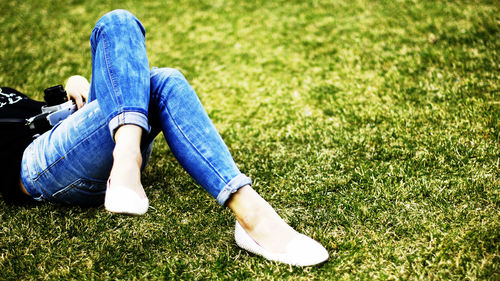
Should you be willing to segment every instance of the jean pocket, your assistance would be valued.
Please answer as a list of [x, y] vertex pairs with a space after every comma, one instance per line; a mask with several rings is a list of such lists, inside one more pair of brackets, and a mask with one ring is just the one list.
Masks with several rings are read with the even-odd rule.
[[52, 195], [53, 201], [60, 203], [72, 205], [91, 206], [97, 206], [103, 204], [106, 190], [106, 181], [99, 181], [91, 180], [80, 178], [72, 183], [66, 187], [56, 192]]

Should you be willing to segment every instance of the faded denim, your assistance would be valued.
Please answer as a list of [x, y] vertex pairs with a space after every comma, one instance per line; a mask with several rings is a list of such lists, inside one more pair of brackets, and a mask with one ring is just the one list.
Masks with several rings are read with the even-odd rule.
[[228, 149], [201, 104], [196, 94], [184, 77], [178, 70], [170, 68], [157, 68], [149, 69], [145, 46], [145, 29], [136, 17], [124, 10], [115, 10], [103, 16], [97, 23], [91, 35], [92, 67], [92, 78], [89, 99], [85, 106], [32, 142], [25, 151], [22, 159], [21, 179], [28, 192], [38, 201], [47, 201], [73, 205], [98, 205], [103, 204], [107, 180], [112, 166], [113, 137], [114, 131], [123, 124], [135, 124], [145, 129], [141, 145], [143, 156], [143, 169], [147, 163], [155, 138], [161, 130], [171, 150], [184, 169], [223, 206], [231, 195], [242, 186], [252, 183], [250, 179], [239, 171]]

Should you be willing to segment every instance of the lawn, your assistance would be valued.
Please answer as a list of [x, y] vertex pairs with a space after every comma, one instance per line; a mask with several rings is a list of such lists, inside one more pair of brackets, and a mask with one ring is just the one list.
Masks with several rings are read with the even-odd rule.
[[500, 1], [370, 1], [366, 0], [266, 1], [124, 1], [0, 0], [0, 85], [12, 87], [41, 100], [43, 88], [62, 83], [72, 74], [91, 76], [89, 36], [95, 21], [106, 12], [121, 7], [134, 13], [145, 25], [150, 66], [170, 66], [181, 70], [194, 87], [242, 171], [253, 178], [255, 187], [293, 227], [321, 242], [329, 251], [331, 260], [317, 267], [298, 268], [271, 262], [238, 249], [233, 239], [234, 218], [228, 209], [222, 208], [182, 170], [163, 139], [158, 137], [150, 166], [144, 172], [143, 183], [152, 205], [148, 213], [140, 218], [109, 214], [102, 207], [89, 209], [42, 204], [33, 206], [9, 206], [0, 200], [0, 280], [52, 279], [127, 280], [185, 279], [336, 280], [365, 279], [500, 280], [500, 101], [499, 97], [500, 59]]

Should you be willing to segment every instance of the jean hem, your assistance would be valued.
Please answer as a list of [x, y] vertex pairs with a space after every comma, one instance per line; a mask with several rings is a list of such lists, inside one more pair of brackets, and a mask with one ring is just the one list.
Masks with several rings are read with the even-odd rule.
[[111, 136], [114, 138], [114, 134], [117, 129], [121, 126], [127, 124], [131, 124], [136, 125], [144, 129], [148, 134], [151, 128], [148, 122], [148, 118], [145, 114], [138, 112], [128, 111], [120, 113], [112, 118], [109, 122], [109, 128]]
[[221, 190], [216, 199], [221, 206], [225, 206], [227, 200], [230, 198], [231, 194], [235, 193], [238, 189], [246, 185], [251, 185], [252, 183], [251, 179], [244, 174], [241, 173], [235, 177], [225, 185], [223, 189]]

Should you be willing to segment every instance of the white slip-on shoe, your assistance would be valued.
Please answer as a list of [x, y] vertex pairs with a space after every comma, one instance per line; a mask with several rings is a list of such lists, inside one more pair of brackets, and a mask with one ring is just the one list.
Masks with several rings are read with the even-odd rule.
[[108, 179], [104, 205], [106, 210], [113, 213], [117, 213], [133, 215], [142, 215], [146, 213], [148, 209], [149, 205], [149, 201], [147, 197], [142, 198], [136, 193], [129, 188], [125, 187], [116, 187], [110, 188], [110, 181]]
[[297, 266], [309, 266], [321, 263], [328, 260], [329, 256], [328, 252], [321, 244], [305, 235], [299, 234], [294, 238], [289, 243], [286, 247], [285, 252], [281, 253], [274, 253], [267, 250], [262, 247], [250, 237], [248, 233], [241, 226], [238, 221], [236, 221], [235, 230], [235, 240], [238, 246], [252, 253], [263, 256], [265, 258], [272, 261], [276, 261]]

